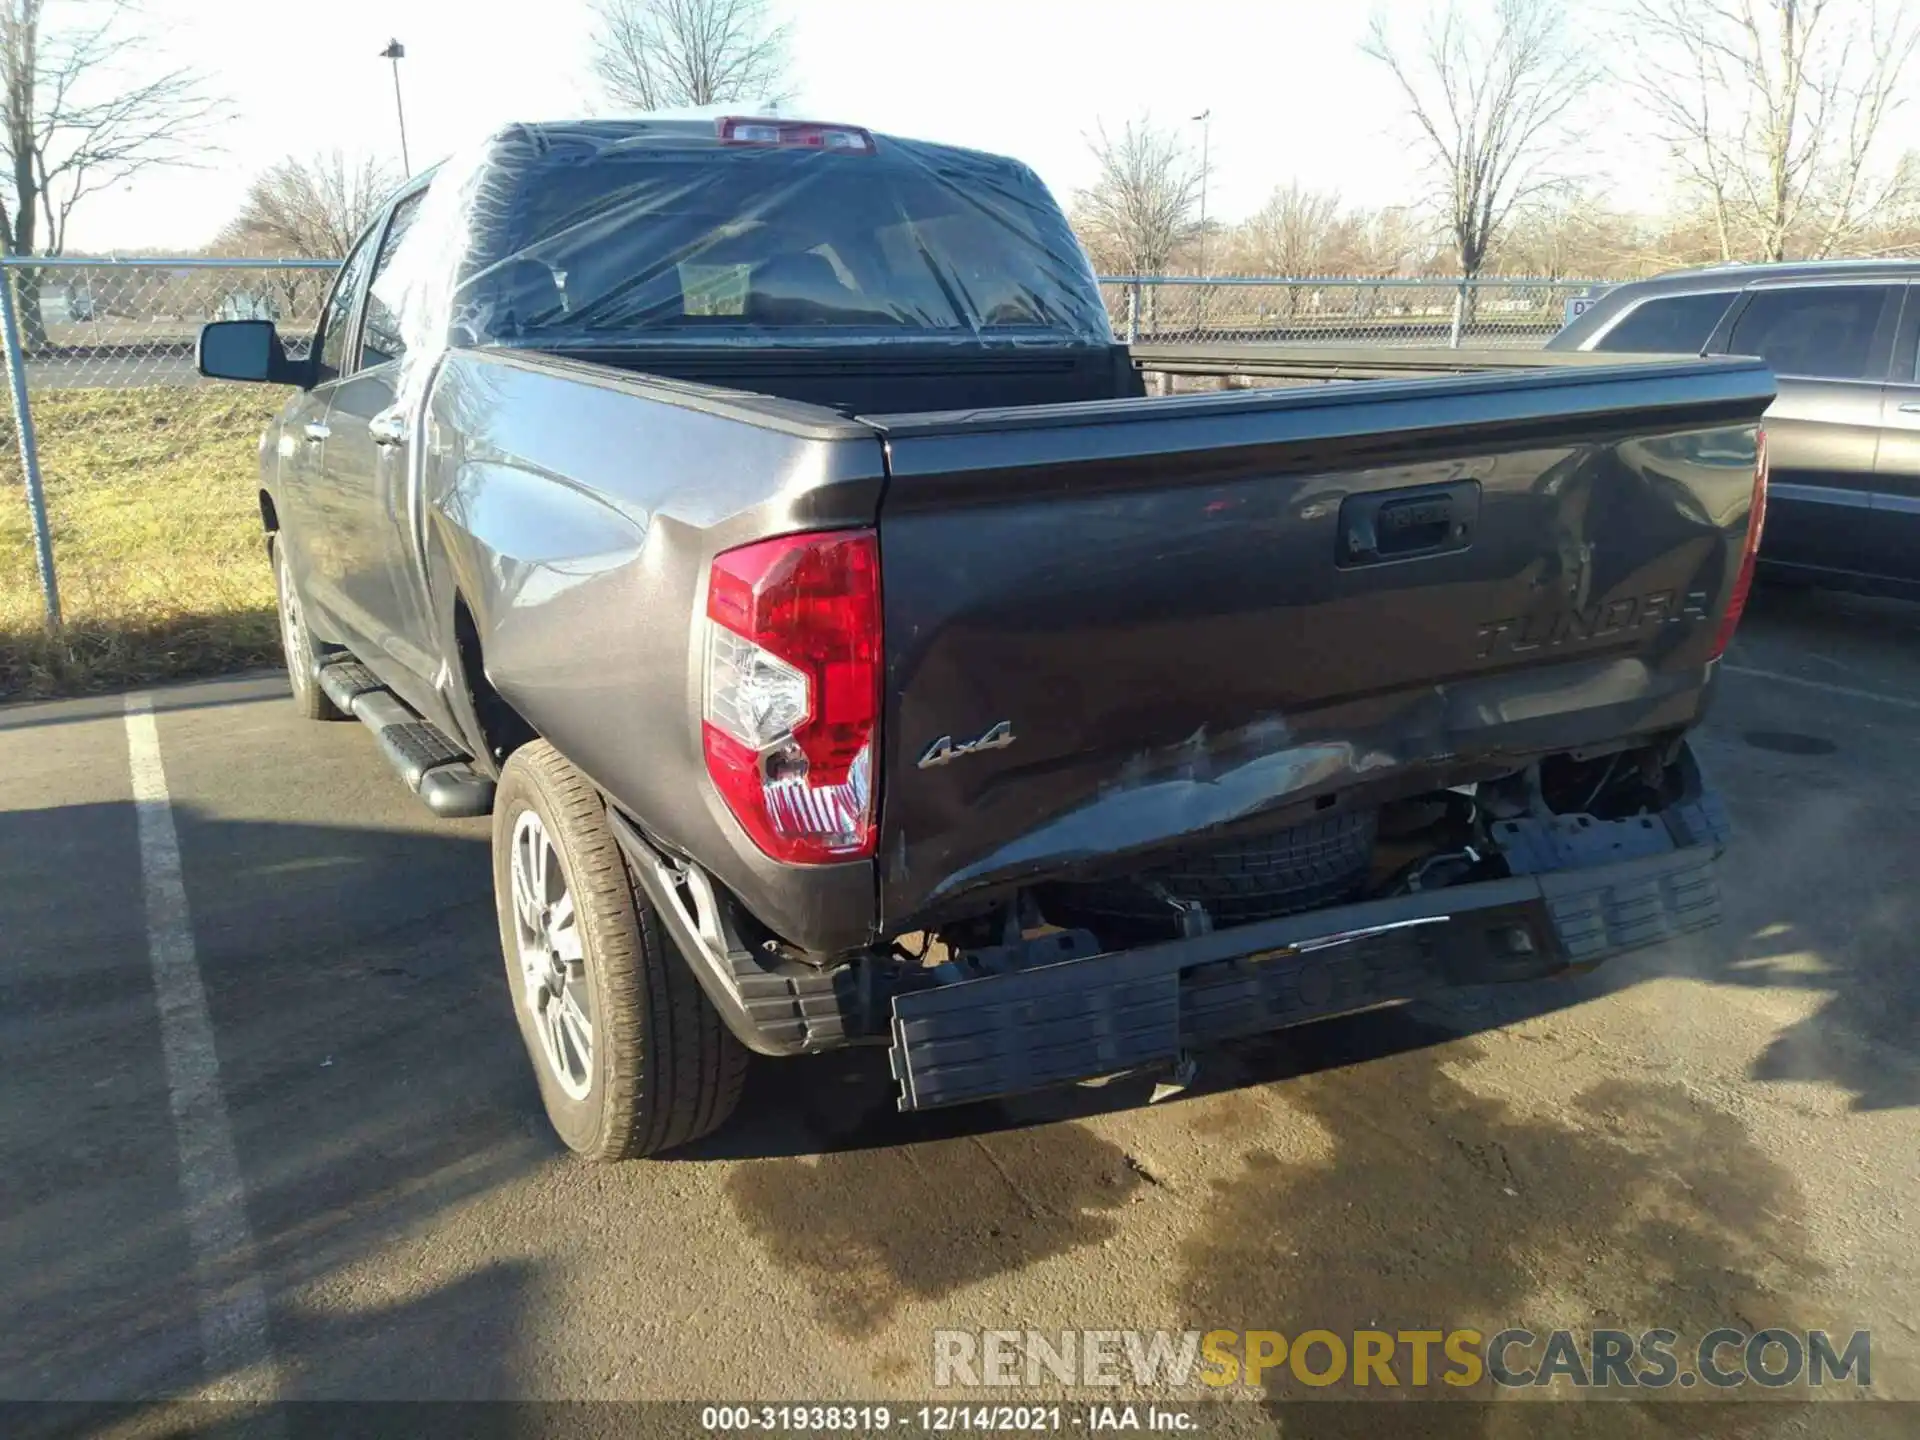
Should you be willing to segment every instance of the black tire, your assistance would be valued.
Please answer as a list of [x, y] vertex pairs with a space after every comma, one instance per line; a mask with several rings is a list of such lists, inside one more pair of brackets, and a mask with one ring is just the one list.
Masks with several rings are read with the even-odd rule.
[[318, 684], [314, 671], [314, 660], [323, 650], [314, 639], [306, 622], [303, 607], [279, 538], [275, 536], [270, 543], [270, 555], [276, 582], [276, 600], [282, 645], [295, 707], [303, 718], [318, 721], [339, 721], [350, 717], [331, 701]]
[[1305, 911], [1353, 898], [1368, 877], [1377, 829], [1377, 813], [1366, 809], [1328, 817], [1260, 836], [1189, 852], [1130, 877], [1088, 885], [1062, 887], [1065, 909], [1100, 926], [1100, 922], [1168, 923], [1172, 908], [1165, 897], [1203, 904], [1218, 924], [1241, 924]]
[[[589, 1161], [608, 1162], [657, 1154], [709, 1134], [729, 1118], [739, 1101], [748, 1054], [726, 1027], [669, 939], [649, 901], [635, 887], [596, 788], [545, 741], [533, 741], [513, 752], [500, 777], [493, 813], [494, 880], [502, 946], [514, 1008], [550, 1121], [565, 1145]], [[584, 1095], [571, 1095], [547, 1049], [523, 968], [513, 880], [513, 846], [525, 813], [535, 814], [557, 857], [579, 931], [580, 961], [569, 973], [583, 979], [592, 1026], [590, 1056], [572, 1083], [586, 1082]]]

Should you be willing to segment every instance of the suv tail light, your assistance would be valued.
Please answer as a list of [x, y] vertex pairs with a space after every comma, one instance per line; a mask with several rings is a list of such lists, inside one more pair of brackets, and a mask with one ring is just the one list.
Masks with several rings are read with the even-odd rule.
[[1766, 435], [1763, 428], [1756, 431], [1756, 457], [1752, 496], [1746, 535], [1733, 588], [1714, 643], [1712, 658], [1719, 659], [1729, 646], [1742, 616], [1752, 585], [1766, 512], [1769, 472]]
[[712, 562], [708, 598], [703, 743], [707, 769], [726, 805], [761, 850], [778, 861], [807, 864], [870, 857], [876, 842], [873, 768], [878, 738], [881, 646], [877, 536], [870, 529], [787, 536], [724, 552]]

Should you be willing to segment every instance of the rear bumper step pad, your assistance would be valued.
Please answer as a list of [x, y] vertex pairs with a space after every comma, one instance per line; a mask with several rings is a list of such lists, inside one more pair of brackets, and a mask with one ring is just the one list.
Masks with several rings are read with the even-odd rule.
[[[1719, 920], [1714, 864], [1720, 849], [1717, 837], [1663, 854], [1579, 869], [1475, 883], [1278, 919], [1189, 938], [895, 995], [893, 1002], [891, 1062], [903, 1111], [963, 1103], [1174, 1061], [1183, 1048], [1426, 995], [1452, 984], [1550, 973], [1706, 928]], [[1498, 946], [1511, 938], [1526, 963], [1518, 967]]]
[[316, 671], [319, 685], [336, 706], [352, 714], [373, 732], [381, 752], [409, 789], [444, 819], [486, 815], [491, 812], [496, 783], [477, 769], [464, 750], [440, 730], [407, 707], [362, 664], [348, 657], [323, 662]]

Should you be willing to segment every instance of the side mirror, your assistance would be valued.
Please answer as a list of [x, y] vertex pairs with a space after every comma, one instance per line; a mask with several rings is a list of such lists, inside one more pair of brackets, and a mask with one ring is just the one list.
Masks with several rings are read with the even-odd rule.
[[202, 327], [197, 348], [197, 367], [200, 374], [210, 378], [261, 383], [302, 384], [308, 382], [302, 366], [289, 362], [274, 323], [265, 319], [210, 322]]

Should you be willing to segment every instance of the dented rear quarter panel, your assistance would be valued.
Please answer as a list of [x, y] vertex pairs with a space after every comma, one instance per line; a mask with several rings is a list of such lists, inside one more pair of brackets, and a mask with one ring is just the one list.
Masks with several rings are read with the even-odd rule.
[[873, 524], [885, 468], [873, 431], [823, 411], [526, 354], [454, 351], [433, 387], [423, 487], [430, 587], [450, 645], [455, 597], [472, 612], [489, 682], [509, 704], [657, 840], [698, 859], [768, 924], [803, 943], [839, 950], [866, 942], [874, 924], [874, 876], [871, 861], [793, 870], [760, 856], [706, 782], [700, 741], [702, 640], [707, 564], [717, 552], [773, 533]]

